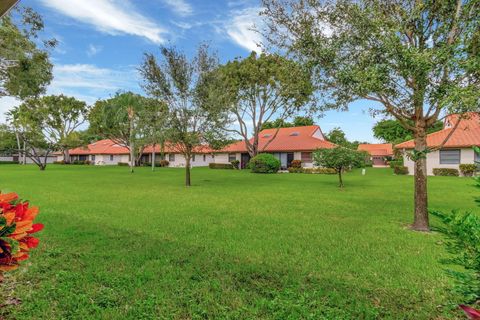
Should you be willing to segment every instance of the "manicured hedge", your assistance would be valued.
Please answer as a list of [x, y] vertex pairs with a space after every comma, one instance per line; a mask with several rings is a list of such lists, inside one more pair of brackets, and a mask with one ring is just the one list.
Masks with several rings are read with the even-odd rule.
[[436, 176], [459, 176], [459, 170], [451, 168], [434, 168], [433, 170], [433, 174]]
[[129, 166], [129, 163], [122, 162], [118, 162], [117, 165], [120, 166]]
[[397, 166], [403, 166], [404, 164], [404, 163], [403, 159], [399, 160], [393, 160], [389, 161], [389, 165], [392, 169], [396, 167]]
[[0, 161], [0, 164], [18, 164], [18, 161]]
[[231, 164], [234, 169], [239, 169], [240, 165], [240, 161], [238, 160], [235, 160], [231, 161]]
[[337, 172], [335, 169], [331, 168], [297, 168], [289, 167], [288, 170], [291, 173], [295, 173], [314, 174], [336, 174]]
[[229, 164], [223, 163], [209, 163], [209, 168], [212, 169], [232, 169], [234, 168], [232, 164], [230, 162]]
[[256, 173], [277, 173], [280, 168], [281, 164], [280, 160], [270, 154], [266, 153], [262, 153], [254, 157], [250, 160], [249, 165], [251, 172]]
[[408, 167], [398, 165], [394, 167], [394, 173], [397, 175], [407, 175], [409, 172]]
[[293, 168], [302, 168], [302, 161], [300, 160], [293, 160], [291, 163], [290, 167]]
[[460, 164], [459, 168], [463, 176], [470, 176], [470, 177], [474, 175], [474, 174], [477, 170], [477, 165], [475, 164]]

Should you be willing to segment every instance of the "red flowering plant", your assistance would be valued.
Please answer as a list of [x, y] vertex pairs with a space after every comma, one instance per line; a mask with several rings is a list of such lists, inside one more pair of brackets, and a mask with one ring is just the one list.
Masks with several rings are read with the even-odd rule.
[[0, 282], [2, 279], [2, 273], [8, 271], [16, 269], [21, 261], [28, 259], [30, 249], [38, 246], [39, 240], [31, 235], [43, 229], [43, 224], [33, 222], [39, 211], [37, 207], [29, 207], [29, 203], [20, 200], [17, 194], [13, 193], [0, 194]]

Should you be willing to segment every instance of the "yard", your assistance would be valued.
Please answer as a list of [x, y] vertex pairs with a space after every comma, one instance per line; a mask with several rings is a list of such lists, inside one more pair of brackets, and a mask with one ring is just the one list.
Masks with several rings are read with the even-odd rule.
[[[38, 234], [42, 242], [22, 268], [7, 275], [1, 299], [20, 299], [21, 303], [0, 309], [0, 317], [20, 319], [197, 319], [201, 318], [260, 319], [433, 319], [454, 318], [458, 314], [441, 305], [455, 301], [445, 291], [451, 284], [438, 261], [445, 254], [439, 235], [416, 233], [405, 228], [412, 220], [412, 194], [413, 178], [409, 176], [393, 176], [390, 169], [368, 169], [365, 177], [357, 170], [345, 176], [346, 190], [337, 189], [337, 176], [296, 174], [257, 175], [244, 171], [216, 170], [195, 167], [192, 172], [193, 186], [187, 190], [183, 185], [184, 170], [178, 169], [160, 169], [153, 173], [147, 168], [140, 168], [132, 175], [126, 167], [50, 166], [43, 173], [33, 166], [1, 165], [0, 170], [0, 190], [14, 191], [41, 209], [38, 220], [45, 224], [45, 230]], [[431, 209], [447, 209], [478, 210], [472, 200], [476, 192], [470, 179], [433, 176], [429, 181]]]

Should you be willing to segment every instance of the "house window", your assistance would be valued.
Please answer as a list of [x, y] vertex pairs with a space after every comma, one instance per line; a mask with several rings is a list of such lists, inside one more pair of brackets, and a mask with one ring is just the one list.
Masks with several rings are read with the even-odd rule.
[[91, 161], [95, 161], [95, 155], [91, 155]]
[[460, 153], [460, 149], [450, 149], [446, 150], [440, 150], [440, 164], [460, 164], [460, 160], [461, 158]]
[[80, 155], [79, 157], [79, 161], [86, 161], [87, 160], [87, 156], [85, 155]]
[[110, 161], [113, 161], [114, 160], [114, 156], [112, 155], [110, 155]]
[[174, 162], [175, 160], [175, 154], [169, 154], [169, 162]]
[[213, 154], [212, 153], [211, 158], [214, 159], [215, 155]]
[[203, 161], [206, 162], [206, 155], [204, 153], [203, 157]]
[[228, 161], [231, 162], [236, 160], [236, 154], [234, 153], [229, 153], [228, 156]]
[[192, 157], [192, 162], [195, 162], [195, 154], [193, 154]]
[[305, 163], [312, 162], [312, 152], [302, 152], [301, 155], [301, 161]]

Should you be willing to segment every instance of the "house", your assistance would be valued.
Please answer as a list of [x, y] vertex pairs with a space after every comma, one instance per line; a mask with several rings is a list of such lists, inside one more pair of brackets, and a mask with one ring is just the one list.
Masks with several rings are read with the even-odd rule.
[[[469, 113], [465, 119], [461, 119], [456, 114], [447, 116], [444, 122], [444, 128], [440, 131], [427, 135], [427, 143], [428, 147], [434, 150], [427, 154], [427, 175], [433, 175], [433, 168], [450, 168], [459, 169], [459, 164], [473, 164], [477, 161], [480, 161], [480, 155], [474, 152], [472, 146], [480, 146], [480, 113]], [[409, 174], [414, 174], [414, 162], [406, 155], [414, 149], [414, 141], [410, 140], [394, 146], [403, 152], [405, 166], [409, 168]], [[446, 143], [438, 150], [447, 137], [449, 137]], [[454, 130], [459, 118], [460, 122], [455, 131]]]
[[[92, 164], [99, 165], [116, 165], [119, 163], [130, 163], [130, 153], [128, 148], [109, 139], [105, 139], [92, 143], [85, 147], [81, 147], [69, 150], [71, 161], [91, 161]], [[208, 166], [209, 163], [214, 161], [213, 150], [205, 146], [197, 148], [192, 156], [191, 166]], [[186, 160], [175, 147], [167, 144], [163, 151], [164, 159], [168, 160], [171, 167], [185, 167]], [[156, 144], [155, 149], [151, 146], [144, 149], [140, 162], [143, 163], [151, 163], [152, 159], [152, 153], [154, 150], [156, 155], [155, 162], [162, 160], [160, 146]], [[63, 161], [63, 154], [57, 153], [57, 161]]]
[[357, 151], [365, 151], [369, 153], [371, 162], [374, 167], [383, 167], [388, 166], [388, 162], [393, 156], [393, 144], [387, 144], [359, 144]]
[[[310, 126], [294, 127], [275, 129], [266, 129], [261, 131], [259, 135], [259, 143], [258, 150], [263, 153], [271, 153], [281, 161], [281, 167], [285, 169], [288, 168], [293, 160], [301, 160], [304, 167], [313, 167], [312, 152], [318, 149], [327, 148], [334, 148], [335, 144], [327, 141], [318, 124]], [[215, 153], [215, 163], [229, 163], [234, 160], [240, 161], [241, 168], [245, 168], [250, 159], [250, 156], [247, 150], [246, 144], [244, 140], [234, 143]], [[254, 140], [250, 139], [251, 143]]]

